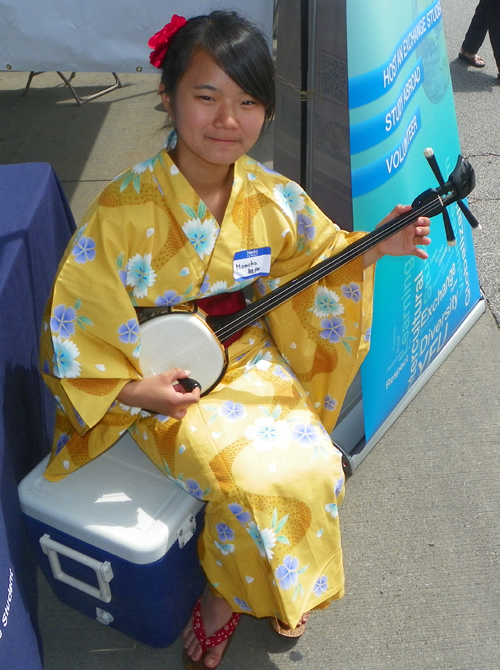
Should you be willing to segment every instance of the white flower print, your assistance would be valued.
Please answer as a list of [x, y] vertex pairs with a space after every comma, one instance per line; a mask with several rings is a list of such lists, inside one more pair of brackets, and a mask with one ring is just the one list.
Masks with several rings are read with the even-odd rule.
[[127, 406], [121, 403], [119, 403], [120, 408], [125, 412], [129, 412], [133, 416], [138, 414], [142, 417], [147, 417], [151, 416], [149, 412], [146, 411], [139, 407], [135, 407]]
[[148, 253], [143, 256], [137, 254], [130, 259], [127, 264], [127, 285], [132, 286], [133, 295], [137, 298], [142, 298], [146, 296], [149, 288], [156, 282], [156, 274], [151, 265], [152, 254]]
[[279, 206], [285, 214], [290, 217], [293, 221], [297, 222], [297, 213], [304, 209], [305, 205], [303, 189], [296, 183], [289, 181], [285, 186], [281, 184], [276, 185], [273, 190], [276, 201]]
[[53, 337], [54, 357], [53, 361], [54, 365], [54, 374], [59, 378], [76, 378], [80, 376], [81, 364], [76, 360], [80, 354], [79, 350], [75, 344], [69, 339], [64, 340], [60, 337]]
[[227, 281], [222, 281], [222, 280], [214, 283], [210, 286], [210, 290], [208, 291], [207, 295], [214, 295], [226, 292], [228, 291]]
[[287, 422], [278, 420], [273, 416], [263, 416], [257, 418], [253, 425], [248, 426], [245, 431], [245, 436], [252, 441], [255, 449], [262, 452], [270, 451], [274, 448], [283, 449], [287, 447], [289, 443], [289, 432]]
[[325, 505], [325, 511], [330, 514], [332, 518], [337, 518], [338, 516], [338, 507], [336, 503], [329, 503]]
[[219, 231], [215, 219], [208, 219], [202, 222], [199, 218], [194, 218], [187, 221], [182, 227], [186, 236], [198, 255], [201, 259], [210, 255], [215, 245]]
[[226, 556], [232, 553], [234, 553], [235, 549], [235, 548], [234, 544], [230, 543], [222, 543], [218, 541], [214, 541], [215, 546], [216, 546], [223, 555]]
[[258, 547], [261, 557], [271, 560], [274, 555], [273, 549], [276, 544], [276, 536], [273, 530], [269, 528], [266, 528], [261, 530], [257, 524], [253, 521], [248, 524], [247, 530], [250, 535]]
[[273, 358], [271, 352], [264, 352], [260, 351], [250, 362], [246, 364], [245, 368], [247, 371], [255, 367], [261, 371], [266, 371], [271, 367]]
[[314, 305], [312, 308], [313, 313], [320, 318], [328, 317], [329, 315], [338, 316], [344, 313], [344, 307], [339, 302], [339, 296], [334, 292], [329, 290], [323, 286], [319, 286], [316, 293]]

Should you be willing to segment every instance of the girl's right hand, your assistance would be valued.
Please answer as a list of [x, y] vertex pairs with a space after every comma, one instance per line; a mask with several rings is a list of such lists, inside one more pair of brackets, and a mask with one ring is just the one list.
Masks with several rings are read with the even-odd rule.
[[179, 368], [175, 368], [161, 374], [145, 378], [141, 380], [128, 382], [117, 396], [118, 401], [128, 406], [138, 407], [180, 420], [185, 416], [189, 407], [199, 402], [200, 396], [200, 391], [197, 387], [191, 392], [186, 391], [177, 380], [189, 377], [190, 372]]

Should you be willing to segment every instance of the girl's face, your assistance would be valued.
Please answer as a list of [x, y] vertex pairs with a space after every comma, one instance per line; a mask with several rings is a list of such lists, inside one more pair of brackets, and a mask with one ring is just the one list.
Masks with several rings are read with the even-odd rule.
[[194, 166], [204, 164], [223, 166], [230, 166], [253, 146], [259, 137], [265, 118], [264, 105], [242, 90], [208, 55], [203, 49], [194, 54], [191, 64], [179, 81], [175, 95], [170, 96], [162, 91], [162, 100], [165, 108], [173, 117], [178, 135], [176, 154], [178, 162]]

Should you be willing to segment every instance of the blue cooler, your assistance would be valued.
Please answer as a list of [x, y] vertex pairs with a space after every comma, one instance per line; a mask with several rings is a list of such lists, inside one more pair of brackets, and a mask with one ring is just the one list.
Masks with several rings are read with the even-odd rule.
[[150, 646], [163, 647], [172, 643], [178, 636], [188, 620], [192, 609], [206, 582], [197, 554], [197, 540], [203, 524], [203, 504], [164, 476], [141, 451], [127, 432], [122, 438], [105, 453], [59, 482], [50, 482], [43, 477], [48, 456], [19, 484], [19, 496], [29, 535], [41, 568], [59, 599], [65, 604]]

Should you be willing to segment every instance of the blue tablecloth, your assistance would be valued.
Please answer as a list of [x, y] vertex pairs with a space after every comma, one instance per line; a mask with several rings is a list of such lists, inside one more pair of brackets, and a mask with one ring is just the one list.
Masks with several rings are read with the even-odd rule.
[[54, 405], [38, 371], [38, 350], [41, 319], [59, 261], [75, 227], [72, 215], [61, 187], [51, 167], [43, 163], [0, 166], [0, 485], [0, 667], [18, 670], [39, 670], [41, 665], [36, 622], [36, 565], [24, 531], [17, 494], [17, 484], [49, 450], [53, 425]]

